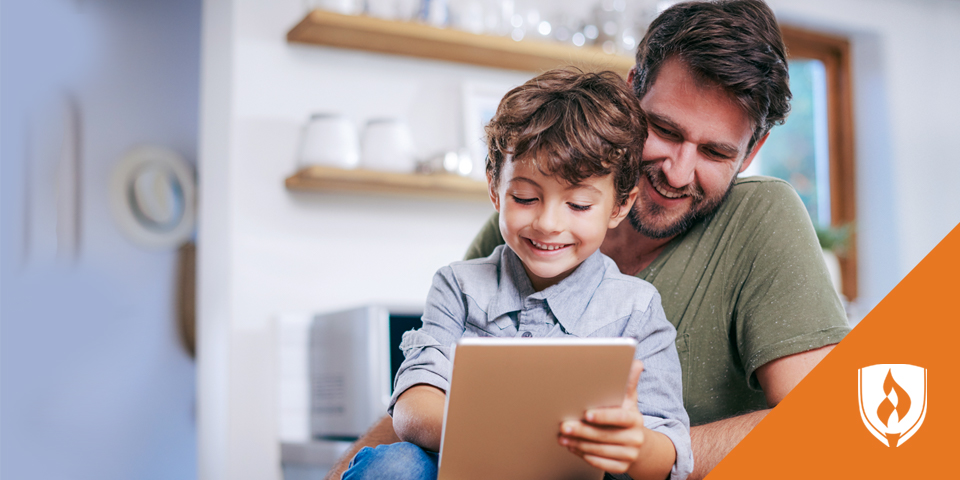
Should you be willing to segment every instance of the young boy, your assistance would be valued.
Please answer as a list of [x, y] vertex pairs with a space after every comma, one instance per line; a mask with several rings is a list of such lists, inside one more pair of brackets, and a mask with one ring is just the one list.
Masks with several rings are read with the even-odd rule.
[[508, 92], [486, 130], [490, 147], [487, 174], [491, 200], [500, 214], [500, 230], [507, 244], [497, 248], [489, 258], [454, 263], [437, 271], [423, 315], [423, 328], [405, 333], [401, 346], [406, 357], [399, 370], [389, 409], [396, 433], [405, 442], [360, 450], [342, 478], [436, 479], [445, 397], [452, 370], [451, 347], [462, 336], [529, 337], [632, 337], [638, 340], [635, 363], [628, 394], [622, 407], [590, 410], [582, 420], [562, 423], [558, 442], [597, 468], [638, 479], [684, 479], [693, 468], [688, 418], [682, 404], [680, 367], [675, 345], [675, 331], [665, 318], [657, 291], [649, 283], [620, 273], [614, 262], [598, 251], [608, 229], [616, 227], [629, 212], [637, 196], [641, 153], [648, 129], [636, 97], [617, 74], [555, 70], [543, 74]]

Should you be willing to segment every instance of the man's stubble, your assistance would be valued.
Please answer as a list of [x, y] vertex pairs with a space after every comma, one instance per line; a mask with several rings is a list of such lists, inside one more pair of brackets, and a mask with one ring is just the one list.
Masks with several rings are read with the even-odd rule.
[[[663, 207], [653, 202], [642, 202], [640, 197], [628, 214], [628, 219], [632, 227], [640, 234], [655, 239], [671, 238], [686, 231], [696, 223], [716, 212], [729, 195], [738, 175], [734, 175], [723, 193], [709, 198], [699, 184], [688, 185], [683, 193], [691, 197], [692, 201], [688, 210], [678, 219], [672, 223], [658, 229], [650, 225], [654, 222], [644, 222], [643, 218], [656, 218], [664, 215], [666, 211]], [[667, 180], [660, 166], [660, 162], [644, 162], [641, 166], [641, 174], [656, 185], [667, 185]]]

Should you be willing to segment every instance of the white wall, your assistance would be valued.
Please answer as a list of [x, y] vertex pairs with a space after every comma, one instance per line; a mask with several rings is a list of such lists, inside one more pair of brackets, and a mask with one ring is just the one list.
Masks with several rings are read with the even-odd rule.
[[500, 82], [511, 86], [526, 80], [523, 74], [286, 43], [285, 34], [305, 13], [299, 0], [263, 2], [207, 1], [205, 7], [203, 96], [201, 130], [218, 132], [201, 138], [200, 301], [202, 346], [212, 346], [200, 358], [201, 419], [201, 468], [204, 478], [277, 478], [279, 467], [274, 411], [271, 371], [271, 319], [279, 312], [320, 312], [372, 302], [422, 303], [436, 268], [461, 258], [474, 234], [493, 209], [485, 203], [352, 195], [288, 192], [282, 181], [296, 170], [296, 150], [300, 128], [312, 112], [338, 112], [350, 117], [360, 127], [369, 117], [396, 116], [408, 119], [420, 155], [461, 146], [460, 91], [462, 81]]
[[[199, 75], [200, 1], [192, 0], [153, 2], [39, 0], [28, 2], [3, 2], [2, 45], [3, 156], [2, 161], [2, 387], [2, 419], [0, 477], [7, 479], [187, 479], [196, 477], [195, 365], [179, 344], [173, 317], [175, 252], [143, 251], [124, 238], [111, 219], [107, 188], [112, 168], [126, 150], [144, 142], [168, 146], [193, 161], [196, 155]], [[81, 230], [79, 256], [73, 261], [56, 260], [54, 222], [55, 176], [60, 137], [57, 132], [56, 93], [65, 87], [75, 92], [81, 120]], [[34, 190], [27, 200], [28, 171]]]
[[[279, 478], [279, 463], [275, 422], [270, 321], [277, 313], [323, 311], [375, 301], [422, 302], [435, 268], [461, 257], [467, 244], [491, 211], [487, 205], [361, 195], [290, 193], [283, 188], [283, 178], [294, 171], [298, 129], [312, 111], [344, 113], [358, 124], [372, 116], [395, 115], [409, 119], [421, 154], [460, 145], [459, 87], [464, 80], [519, 83], [530, 75], [321, 47], [286, 44], [284, 35], [304, 14], [301, 0], [205, 0], [202, 114], [201, 118], [201, 215], [200, 244], [201, 358], [199, 364], [201, 408], [201, 473], [205, 479]], [[949, 139], [957, 124], [950, 113], [960, 110], [960, 101], [945, 82], [957, 77], [956, 54], [949, 49], [960, 44], [954, 25], [960, 24], [960, 7], [949, 2], [853, 1], [844, 4], [822, 1], [781, 0], [771, 3], [783, 17], [803, 24], [848, 33], [853, 37], [855, 64], [861, 290], [868, 303], [875, 303], [960, 220], [960, 191], [948, 187], [960, 179], [960, 166]]]
[[960, 223], [960, 191], [955, 187], [960, 179], [960, 152], [951, 145], [959, 126], [960, 94], [953, 79], [960, 77], [960, 29], [960, 3], [947, 0], [904, 1], [898, 0], [847, 0], [842, 2], [822, 0], [769, 0], [781, 21], [849, 36], [852, 44], [856, 136], [857, 218], [861, 303], [868, 308], [872, 307], [950, 231]]

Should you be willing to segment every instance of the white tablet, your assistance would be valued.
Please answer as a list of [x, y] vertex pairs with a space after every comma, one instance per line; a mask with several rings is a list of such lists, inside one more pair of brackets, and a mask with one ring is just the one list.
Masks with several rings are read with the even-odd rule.
[[622, 403], [627, 380], [637, 341], [627, 338], [595, 339], [541, 338], [464, 338], [456, 344], [450, 389], [446, 398], [438, 480], [512, 480], [560, 480], [601, 479], [603, 472], [590, 466], [557, 442], [561, 421], [582, 418], [584, 411], [590, 408], [618, 406]]

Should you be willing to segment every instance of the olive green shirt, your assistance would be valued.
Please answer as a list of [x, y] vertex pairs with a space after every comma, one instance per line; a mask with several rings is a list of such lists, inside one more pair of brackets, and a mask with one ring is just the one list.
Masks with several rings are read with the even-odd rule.
[[[676, 343], [682, 369], [683, 401], [694, 426], [768, 407], [755, 375], [756, 369], [772, 360], [839, 342], [850, 329], [840, 301], [831, 283], [811, 221], [797, 194], [787, 182], [767, 177], [745, 177], [737, 180], [730, 194], [717, 211], [671, 241], [654, 261], [636, 276], [651, 283], [659, 290], [667, 318], [677, 329]], [[496, 213], [483, 227], [468, 250], [467, 259], [487, 256], [502, 242]]]

